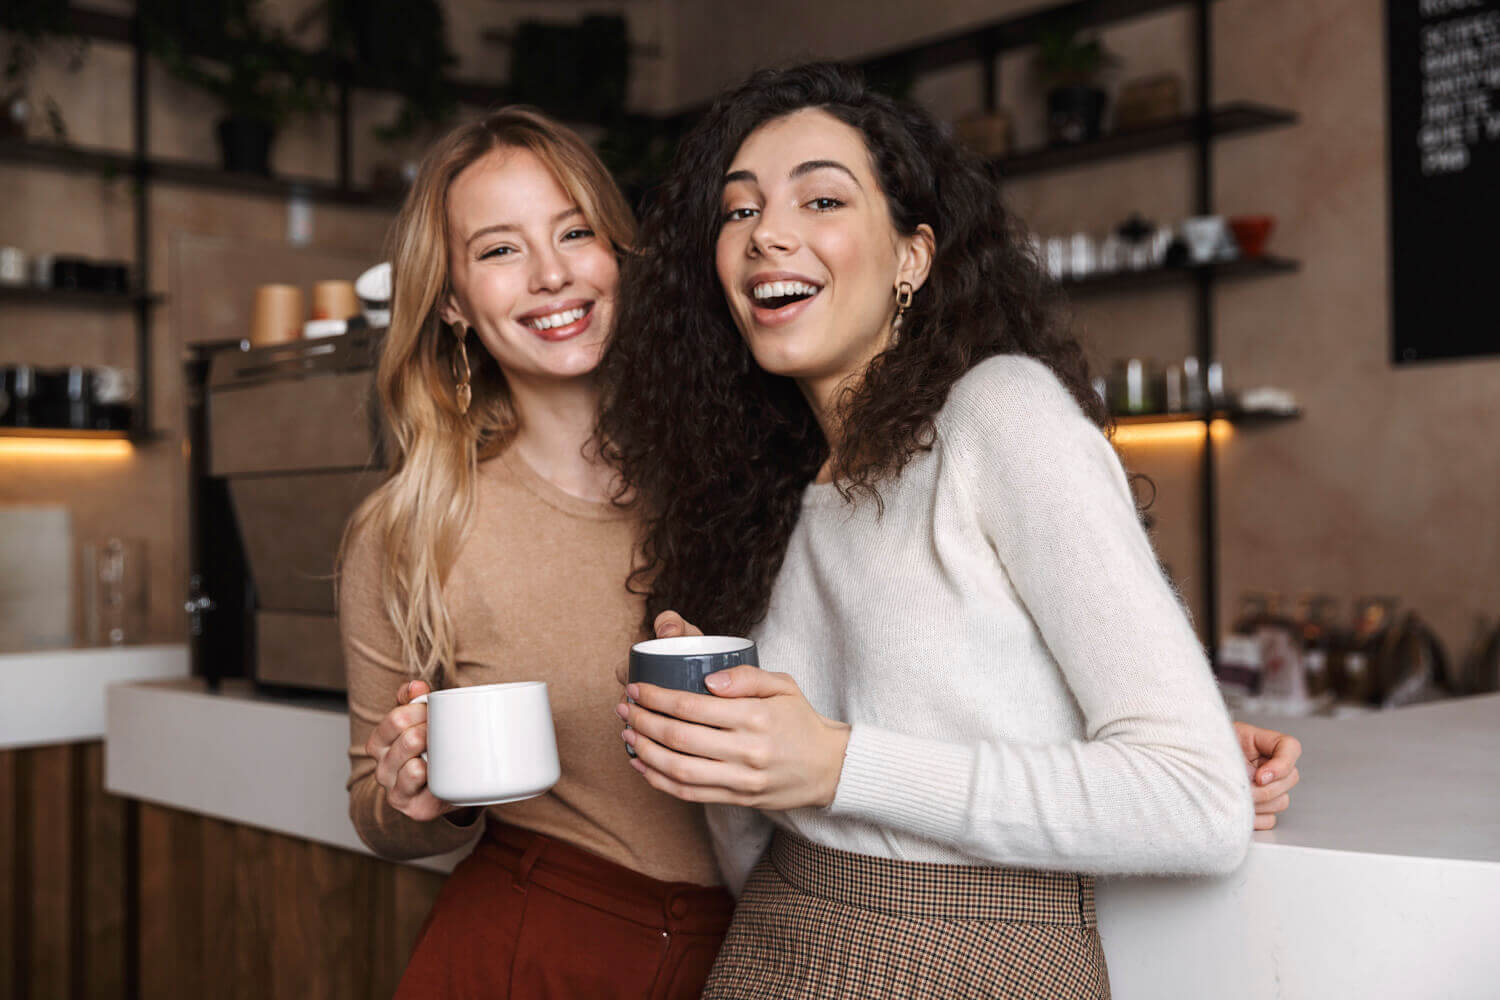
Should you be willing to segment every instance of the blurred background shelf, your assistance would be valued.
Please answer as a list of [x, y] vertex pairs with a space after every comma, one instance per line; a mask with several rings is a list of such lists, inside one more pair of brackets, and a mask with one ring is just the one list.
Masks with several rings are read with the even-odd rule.
[[[1149, 126], [1106, 135], [1096, 140], [1065, 146], [1050, 146], [1020, 152], [993, 160], [1005, 180], [1100, 162], [1193, 143], [1200, 137], [1199, 118], [1193, 114], [1186, 114], [1174, 119]], [[1292, 111], [1246, 102], [1236, 102], [1215, 108], [1208, 117], [1208, 136], [1216, 138], [1293, 125], [1299, 117]]]
[[1260, 278], [1295, 273], [1302, 267], [1297, 260], [1274, 256], [1260, 256], [1210, 264], [1154, 268], [1137, 271], [1124, 271], [1093, 275], [1081, 278], [1066, 278], [1058, 283], [1073, 296], [1083, 298], [1101, 295], [1142, 291], [1179, 284], [1202, 277], [1210, 280]]
[[59, 289], [0, 286], [0, 304], [24, 304], [47, 305], [109, 309], [124, 309], [140, 304], [155, 307], [165, 303], [165, 297], [158, 294], [142, 294], [131, 292], [107, 292], [76, 289]]
[[1224, 421], [1239, 426], [1249, 426], [1273, 424], [1299, 419], [1302, 414], [1300, 409], [1292, 412], [1249, 411], [1233, 409], [1223, 409], [1213, 411], [1126, 415], [1115, 416], [1115, 423], [1120, 426], [1140, 427], [1198, 422]]

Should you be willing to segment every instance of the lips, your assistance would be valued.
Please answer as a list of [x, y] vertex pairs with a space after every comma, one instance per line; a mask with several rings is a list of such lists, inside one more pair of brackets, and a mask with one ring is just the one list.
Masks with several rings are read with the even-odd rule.
[[746, 283], [744, 290], [749, 299], [753, 318], [761, 326], [780, 326], [791, 322], [803, 313], [817, 298], [823, 289], [823, 284], [807, 276], [788, 272], [773, 272], [755, 275]]
[[518, 321], [538, 338], [551, 342], [563, 341], [579, 335], [590, 326], [595, 303], [588, 300], [572, 300], [566, 302], [550, 304], [542, 308], [531, 311], [518, 317]]

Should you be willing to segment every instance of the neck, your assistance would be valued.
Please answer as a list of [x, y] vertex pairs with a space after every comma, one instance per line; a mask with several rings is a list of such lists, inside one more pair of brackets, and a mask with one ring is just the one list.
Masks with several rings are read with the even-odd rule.
[[589, 445], [594, 433], [599, 403], [599, 391], [593, 378], [586, 378], [540, 383], [507, 378], [520, 427], [513, 445], [519, 455], [534, 471], [566, 493], [586, 500], [603, 501], [610, 499], [613, 471]]

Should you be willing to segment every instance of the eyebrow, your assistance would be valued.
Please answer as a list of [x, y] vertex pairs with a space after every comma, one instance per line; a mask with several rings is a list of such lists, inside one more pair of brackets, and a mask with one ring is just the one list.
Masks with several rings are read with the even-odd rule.
[[[824, 159], [806, 161], [793, 168], [788, 175], [790, 179], [796, 179], [821, 169], [832, 169], [840, 171], [849, 177], [858, 187], [863, 188], [858, 179], [849, 168], [837, 161]], [[747, 170], [738, 170], [726, 174], [724, 181], [725, 185], [742, 181], [758, 183], [758, 179], [754, 172]]]
[[[501, 232], [517, 232], [521, 228], [514, 224], [497, 224], [478, 229], [468, 237], [466, 243], [472, 243], [481, 236]], [[575, 215], [581, 216], [583, 214], [580, 208], [575, 206], [558, 213], [551, 218], [550, 224], [554, 226]]]

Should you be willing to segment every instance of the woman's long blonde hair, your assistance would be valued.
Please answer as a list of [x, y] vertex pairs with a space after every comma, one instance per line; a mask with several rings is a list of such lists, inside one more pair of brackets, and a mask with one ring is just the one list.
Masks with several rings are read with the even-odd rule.
[[482, 345], [469, 351], [473, 399], [466, 415], [457, 408], [454, 369], [460, 340], [439, 315], [450, 291], [447, 195], [459, 173], [495, 149], [528, 149], [549, 169], [600, 237], [622, 255], [634, 241], [634, 217], [607, 169], [580, 136], [532, 109], [505, 108], [451, 131], [429, 150], [391, 231], [389, 253], [393, 268], [391, 323], [381, 346], [376, 381], [393, 457], [387, 480], [358, 508], [345, 534], [345, 547], [354, 531], [370, 531], [383, 556], [382, 590], [386, 612], [401, 639], [403, 660], [413, 675], [440, 687], [453, 678], [455, 637], [443, 589], [473, 515], [478, 461], [504, 450], [519, 426], [502, 371]]

